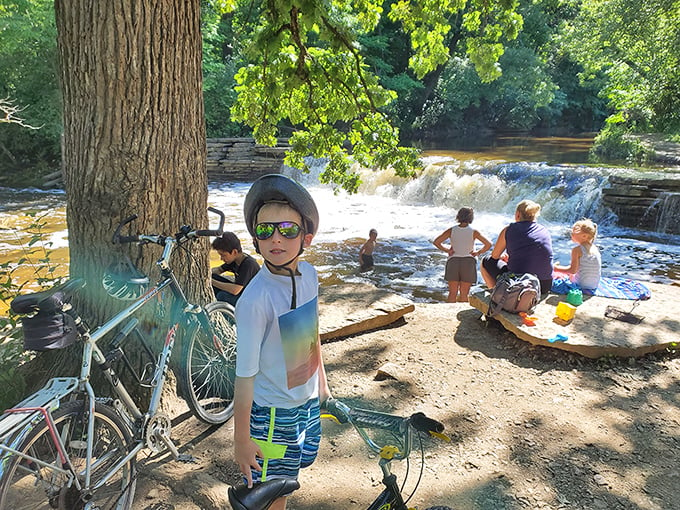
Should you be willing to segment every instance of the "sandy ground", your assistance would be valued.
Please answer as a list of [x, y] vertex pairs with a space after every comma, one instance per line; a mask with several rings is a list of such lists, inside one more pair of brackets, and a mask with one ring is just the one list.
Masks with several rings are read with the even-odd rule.
[[[463, 303], [455, 304], [417, 304], [415, 311], [393, 326], [323, 345], [333, 395], [355, 405], [405, 415], [421, 410], [444, 423], [451, 442], [427, 439], [424, 444], [424, 473], [409, 506], [424, 509], [438, 504], [462, 510], [547, 509], [680, 509], [676, 494], [680, 481], [680, 357], [667, 351], [638, 358], [605, 358], [594, 360], [554, 349], [532, 346], [501, 329], [480, 319], [480, 313]], [[134, 510], [186, 510], [227, 508], [225, 487], [239, 478], [232, 460], [232, 423], [211, 430], [184, 412], [174, 419], [173, 438], [198, 461], [187, 465], [151, 457], [142, 461]], [[318, 462], [301, 473], [302, 488], [289, 499], [289, 510], [365, 509], [380, 491], [381, 474], [375, 456], [370, 454], [355, 430], [326, 421]], [[404, 493], [411, 494], [419, 477], [420, 456], [417, 450], [412, 456]], [[395, 379], [376, 380], [376, 372], [386, 363], [393, 363]], [[405, 462], [394, 466], [401, 481]]]

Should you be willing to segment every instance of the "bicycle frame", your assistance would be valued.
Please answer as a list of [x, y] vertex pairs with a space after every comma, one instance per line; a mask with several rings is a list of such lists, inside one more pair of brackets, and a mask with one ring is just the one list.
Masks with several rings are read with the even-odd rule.
[[[324, 404], [323, 418], [331, 418], [339, 424], [350, 423], [371, 450], [380, 456], [379, 464], [383, 473], [383, 484], [385, 488], [366, 510], [411, 510], [406, 505], [410, 497], [405, 501], [397, 484], [397, 476], [391, 472], [390, 465], [393, 460], [404, 460], [408, 458], [412, 448], [414, 433], [429, 433], [448, 441], [448, 437], [443, 434], [444, 425], [420, 413], [416, 413], [407, 418], [366, 409], [352, 408], [343, 402], [330, 398]], [[233, 508], [241, 510], [252, 508], [268, 508], [274, 500], [299, 488], [297, 481], [298, 480], [272, 479], [248, 488], [246, 484], [239, 484], [228, 489], [229, 500]], [[380, 446], [367, 433], [366, 429], [382, 429], [397, 435], [401, 439], [399, 447], [387, 444]], [[446, 507], [439, 507], [443, 510], [452, 510]], [[424, 470], [421, 464], [421, 477]], [[284, 482], [296, 482], [288, 485]]]
[[[17, 455], [60, 473], [69, 475], [69, 483], [75, 483], [78, 489], [95, 491], [102, 486], [145, 447], [146, 443], [139, 434], [133, 434], [137, 442], [126, 456], [110, 469], [95, 486], [90, 487], [93, 463], [95, 392], [90, 383], [91, 366], [93, 360], [99, 365], [126, 412], [120, 413], [133, 433], [143, 430], [149, 419], [157, 414], [170, 360], [179, 327], [181, 323], [189, 336], [203, 320], [208, 327], [208, 320], [201, 307], [189, 303], [167, 262], [176, 244], [175, 239], [168, 239], [164, 247], [163, 254], [157, 263], [161, 270], [161, 280], [137, 300], [90, 333], [81, 322], [81, 338], [84, 344], [79, 378], [56, 378], [49, 381], [46, 387], [22, 402], [19, 406], [5, 412], [17, 415], [24, 413], [24, 419], [18, 419], [5, 430], [0, 430], [0, 451], [5, 459], [0, 459], [0, 477], [2, 477], [7, 459], [12, 455]], [[97, 343], [164, 291], [169, 289], [174, 297], [171, 309], [171, 323], [166, 335], [162, 350], [159, 355], [150, 385], [153, 389], [148, 408], [145, 413], [139, 408], [111, 366], [110, 362]], [[72, 394], [86, 394], [89, 413], [84, 478], [82, 487], [66, 454], [62, 438], [55, 432], [51, 413], [59, 407], [59, 402]], [[23, 439], [42, 419], [46, 420], [56, 447], [65, 469], [53, 464], [48, 464], [15, 450]], [[178, 453], [173, 443], [166, 440], [166, 445], [177, 458]], [[134, 330], [135, 326], [127, 328], [127, 336]], [[8, 446], [2, 443], [10, 438], [12, 443]], [[37, 400], [42, 405], [29, 405]]]
[[[370, 438], [365, 429], [352, 422], [353, 427], [362, 438], [368, 447], [380, 456], [379, 465], [383, 474], [382, 482], [385, 488], [368, 507], [367, 510], [408, 510], [400, 490], [397, 484], [397, 476], [391, 472], [390, 465], [393, 460], [405, 460], [410, 454], [412, 443], [412, 433], [410, 429], [404, 434], [402, 449], [398, 450], [394, 447], [385, 446], [381, 447]], [[378, 415], [381, 413], [374, 413]]]

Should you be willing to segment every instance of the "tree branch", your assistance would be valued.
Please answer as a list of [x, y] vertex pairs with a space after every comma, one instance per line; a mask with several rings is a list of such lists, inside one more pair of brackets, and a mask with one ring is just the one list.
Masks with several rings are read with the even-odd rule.
[[19, 125], [26, 128], [36, 130], [42, 127], [35, 127], [27, 124], [23, 118], [16, 116], [26, 108], [24, 107], [20, 107], [14, 104], [12, 100], [8, 97], [0, 100], [0, 119], [0, 123], [11, 123]]

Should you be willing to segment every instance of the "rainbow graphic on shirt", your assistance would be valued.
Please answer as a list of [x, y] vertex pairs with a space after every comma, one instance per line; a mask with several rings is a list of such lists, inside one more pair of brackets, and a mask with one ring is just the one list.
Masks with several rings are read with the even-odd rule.
[[316, 372], [320, 365], [320, 349], [318, 332], [319, 328], [318, 317], [318, 298], [314, 299], [295, 309], [279, 317], [279, 326], [287, 374], [287, 381], [289, 389], [305, 384]]

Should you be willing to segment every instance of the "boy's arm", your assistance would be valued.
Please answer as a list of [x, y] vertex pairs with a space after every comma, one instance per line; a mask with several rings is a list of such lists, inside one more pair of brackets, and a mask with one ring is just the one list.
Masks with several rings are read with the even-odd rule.
[[243, 290], [243, 286], [239, 284], [230, 282], [224, 282], [213, 278], [211, 284], [215, 287], [219, 289], [230, 293], [234, 295], [239, 295], [242, 290]]
[[323, 359], [320, 340], [318, 346], [319, 350], [320, 365], [319, 370], [319, 401], [321, 405], [332, 396], [330, 389], [328, 385], [324, 362], [323, 363]]
[[257, 462], [256, 457], [264, 458], [262, 452], [256, 443], [250, 439], [250, 417], [253, 400], [254, 386], [254, 377], [245, 378], [236, 376], [235, 380], [234, 401], [234, 457], [242, 473], [246, 477], [248, 487], [252, 487], [252, 477], [251, 468], [261, 472], [261, 468]]

